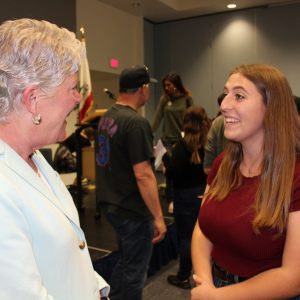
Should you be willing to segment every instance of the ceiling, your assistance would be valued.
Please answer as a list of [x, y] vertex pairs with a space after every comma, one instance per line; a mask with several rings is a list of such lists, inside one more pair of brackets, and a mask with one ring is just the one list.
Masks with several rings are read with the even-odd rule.
[[136, 16], [142, 16], [146, 19], [154, 23], [158, 23], [182, 19], [224, 12], [230, 10], [225, 6], [230, 3], [234, 3], [238, 6], [234, 10], [244, 9], [262, 6], [279, 6], [297, 3], [299, 4], [300, 0], [230, 0], [226, 1], [222, 0], [97, 0], [101, 2]]

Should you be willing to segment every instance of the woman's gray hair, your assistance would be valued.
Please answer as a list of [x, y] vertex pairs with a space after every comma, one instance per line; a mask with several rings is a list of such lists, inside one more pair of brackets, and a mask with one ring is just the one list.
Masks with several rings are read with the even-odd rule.
[[24, 18], [5, 22], [0, 27], [0, 122], [5, 121], [8, 113], [18, 109], [24, 89], [30, 85], [36, 85], [44, 91], [49, 92], [54, 88], [60, 85], [66, 77], [76, 73], [85, 54], [85, 49], [81, 42], [76, 37], [74, 33], [64, 28], [60, 28], [56, 25], [48, 22]]

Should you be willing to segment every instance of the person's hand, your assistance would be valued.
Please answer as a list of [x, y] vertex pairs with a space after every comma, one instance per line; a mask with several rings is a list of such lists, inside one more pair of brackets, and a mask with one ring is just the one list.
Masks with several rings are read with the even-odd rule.
[[154, 219], [154, 239], [153, 237], [152, 242], [153, 244], [157, 243], [163, 239], [164, 239], [167, 230], [166, 227], [164, 220], [162, 215], [160, 218]]
[[200, 279], [198, 276], [194, 275], [193, 274], [193, 278], [196, 284], [196, 287], [192, 289], [191, 294], [191, 300], [217, 300], [216, 293], [217, 289], [213, 284], [206, 281]]
[[201, 281], [200, 277], [199, 277], [195, 274], [193, 274], [193, 279], [196, 285], [196, 286], [201, 285]]

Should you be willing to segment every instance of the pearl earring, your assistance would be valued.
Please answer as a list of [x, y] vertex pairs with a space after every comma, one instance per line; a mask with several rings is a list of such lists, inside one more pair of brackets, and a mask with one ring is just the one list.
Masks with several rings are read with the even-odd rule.
[[33, 124], [38, 125], [40, 124], [42, 119], [41, 118], [40, 114], [37, 114], [33, 116], [32, 119]]

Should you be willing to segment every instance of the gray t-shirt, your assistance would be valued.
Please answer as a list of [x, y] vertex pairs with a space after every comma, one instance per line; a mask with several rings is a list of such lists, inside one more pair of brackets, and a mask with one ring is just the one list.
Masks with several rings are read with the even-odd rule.
[[220, 115], [214, 120], [210, 129], [208, 133], [207, 140], [205, 147], [205, 152], [204, 161], [203, 163], [204, 167], [211, 167], [213, 164], [215, 158], [223, 151], [227, 141], [224, 135], [224, 120], [222, 115]]

